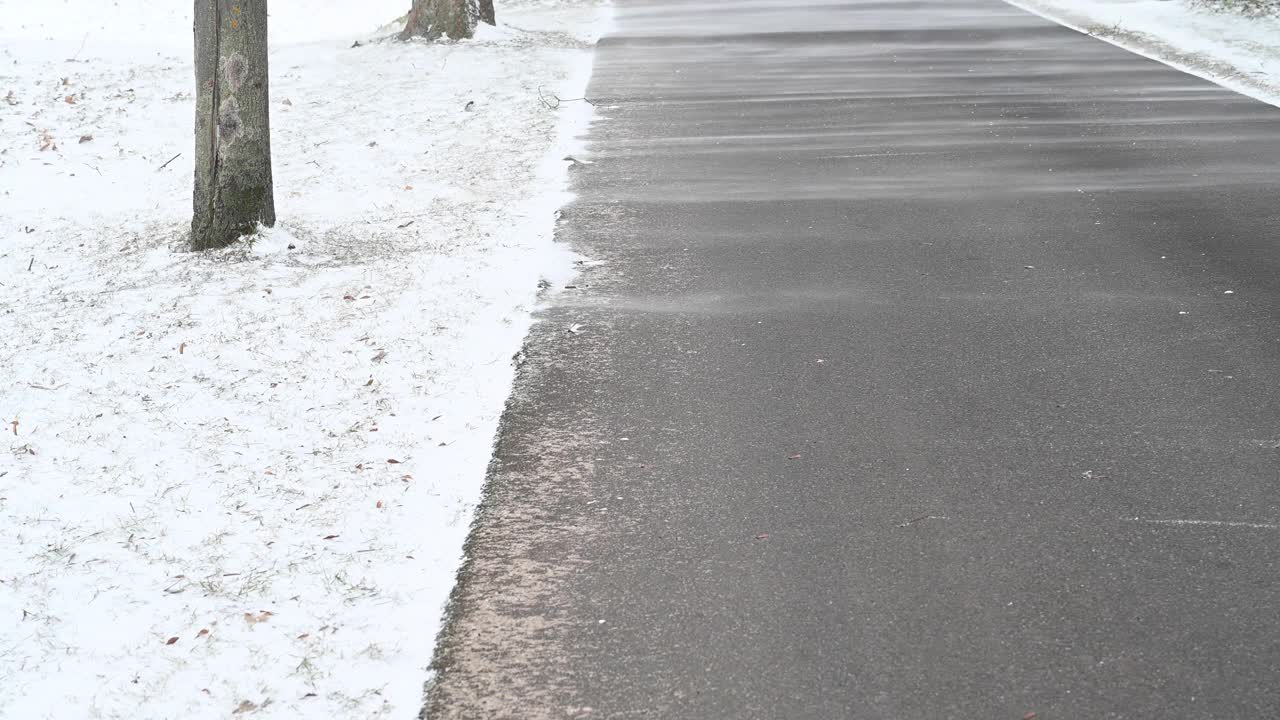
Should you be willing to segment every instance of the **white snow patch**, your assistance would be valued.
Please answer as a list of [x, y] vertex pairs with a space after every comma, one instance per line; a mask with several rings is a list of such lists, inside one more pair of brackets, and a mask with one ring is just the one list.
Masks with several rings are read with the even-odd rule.
[[1280, 105], [1280, 18], [1216, 12], [1195, 5], [1188, 0], [1005, 0], [1011, 4], [1091, 35], [1271, 104]]
[[192, 184], [191, 4], [135, 0], [0, 0], [0, 301], [0, 652], [0, 716], [22, 718], [331, 718], [415, 717], [443, 605], [450, 591], [513, 373], [511, 361], [528, 329], [541, 278], [560, 285], [572, 276], [573, 257], [552, 241], [555, 208], [565, 201], [566, 154], [576, 154], [592, 107], [579, 101], [551, 111], [538, 98], [539, 86], [566, 98], [584, 95], [593, 43], [608, 12], [595, 0], [500, 2], [498, 29], [461, 43], [378, 42], [407, 1], [278, 0], [272, 3], [272, 115], [278, 224], [223, 252], [185, 253]]
[[1130, 521], [1150, 524], [1180, 526], [1220, 527], [1275, 530], [1280, 529], [1280, 524], [1242, 521], [1222, 521], [1195, 519], [1149, 519], [1134, 517]]

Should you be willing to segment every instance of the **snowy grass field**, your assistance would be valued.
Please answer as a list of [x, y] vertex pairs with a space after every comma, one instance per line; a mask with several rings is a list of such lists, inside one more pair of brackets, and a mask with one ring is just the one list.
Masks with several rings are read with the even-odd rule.
[[499, 1], [499, 29], [484, 28], [475, 41], [435, 44], [382, 42], [409, 0], [271, 0], [272, 137], [278, 226], [250, 243], [203, 255], [183, 251], [192, 207], [193, 83], [190, 1], [0, 0], [0, 306], [0, 431], [0, 718], [416, 718], [443, 606], [450, 590], [520, 346], [541, 292], [570, 278], [574, 259], [552, 242], [554, 211], [564, 200], [564, 162], [592, 109], [581, 101], [550, 108], [538, 94], [581, 97], [589, 74], [591, 49], [607, 13], [597, 0]]

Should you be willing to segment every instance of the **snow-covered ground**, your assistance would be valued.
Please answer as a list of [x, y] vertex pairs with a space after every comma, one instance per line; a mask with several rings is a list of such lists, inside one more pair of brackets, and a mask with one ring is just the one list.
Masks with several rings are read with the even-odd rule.
[[1280, 17], [1252, 17], [1242, 13], [1216, 12], [1193, 0], [1006, 0], [1013, 4], [1152, 58], [1272, 104], [1280, 105]]
[[443, 605], [450, 590], [519, 348], [542, 286], [565, 282], [574, 259], [553, 243], [553, 212], [564, 199], [565, 157], [591, 113], [583, 101], [552, 108], [539, 96], [581, 97], [589, 73], [591, 48], [607, 14], [599, 0], [512, 0], [498, 3], [500, 29], [485, 28], [477, 41], [438, 44], [379, 42], [409, 0], [272, 0], [272, 117], [278, 227], [249, 244], [210, 254], [184, 253], [192, 180], [191, 3], [149, 0], [0, 0], [0, 367], [0, 718], [416, 718]]

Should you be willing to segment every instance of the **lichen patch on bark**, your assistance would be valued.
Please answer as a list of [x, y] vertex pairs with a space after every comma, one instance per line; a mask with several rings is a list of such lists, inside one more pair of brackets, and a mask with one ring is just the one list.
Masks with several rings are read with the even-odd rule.
[[229, 96], [222, 101], [219, 107], [217, 125], [219, 146], [224, 149], [234, 143], [236, 139], [244, 135], [245, 129], [240, 113], [240, 105], [235, 96]]
[[236, 92], [243, 84], [248, 74], [248, 61], [240, 52], [234, 52], [222, 59], [222, 74], [228, 88], [232, 93]]

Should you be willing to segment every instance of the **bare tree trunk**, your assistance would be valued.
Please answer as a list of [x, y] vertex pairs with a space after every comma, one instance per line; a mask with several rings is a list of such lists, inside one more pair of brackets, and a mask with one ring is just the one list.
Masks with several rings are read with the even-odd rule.
[[270, 144], [267, 39], [267, 0], [195, 0], [195, 59], [196, 71], [195, 174], [191, 248], [201, 250], [225, 246], [253, 231], [258, 223], [270, 226], [275, 222]]
[[399, 38], [424, 37], [430, 39], [436, 39], [445, 36], [452, 39], [472, 38], [479, 16], [478, 0], [414, 0], [404, 29]]
[[479, 0], [479, 19], [484, 22], [490, 25], [496, 25], [496, 18], [493, 0]]

